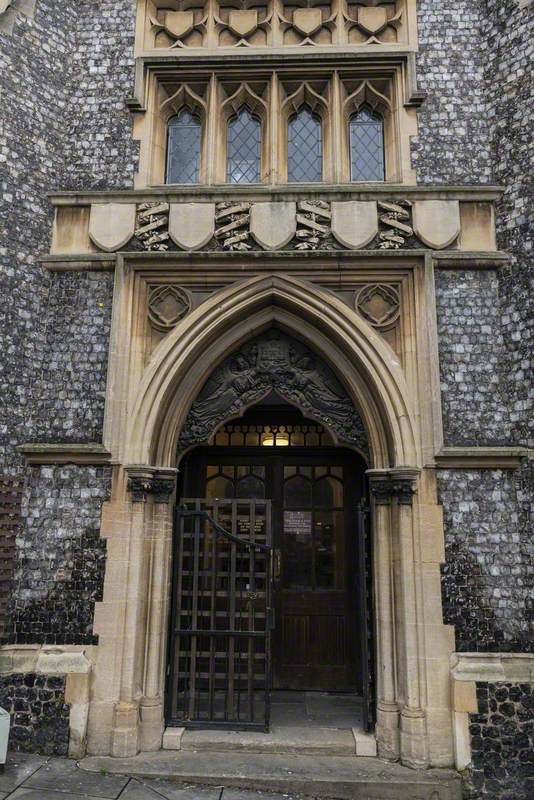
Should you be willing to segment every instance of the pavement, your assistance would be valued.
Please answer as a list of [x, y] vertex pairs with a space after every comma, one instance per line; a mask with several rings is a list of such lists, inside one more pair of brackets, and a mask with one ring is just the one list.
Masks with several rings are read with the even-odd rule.
[[75, 761], [63, 758], [47, 758], [42, 756], [10, 753], [3, 773], [0, 772], [0, 800], [78, 800], [143, 800], [300, 800], [296, 795], [229, 789], [213, 786], [194, 786], [174, 783], [165, 780], [132, 778], [125, 776], [86, 772], [80, 769]]

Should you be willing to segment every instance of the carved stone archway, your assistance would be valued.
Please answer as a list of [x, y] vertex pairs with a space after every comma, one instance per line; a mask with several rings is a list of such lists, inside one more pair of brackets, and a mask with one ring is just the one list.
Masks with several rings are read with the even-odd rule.
[[206, 444], [209, 438], [222, 423], [233, 417], [241, 416], [246, 409], [273, 391], [300, 409], [305, 415], [322, 423], [332, 432], [339, 443], [357, 449], [369, 462], [369, 446], [363, 422], [346, 391], [330, 367], [318, 356], [295, 338], [273, 328], [247, 342], [223, 361], [209, 378], [189, 410], [178, 441], [178, 455], [193, 445]]
[[[143, 355], [143, 328], [136, 313], [145, 288], [135, 269], [117, 272], [112, 354], [107, 402], [106, 441], [116, 463], [112, 499], [103, 509], [102, 534], [109, 542], [103, 603], [97, 604], [94, 629], [100, 640], [95, 666], [88, 726], [89, 752], [125, 756], [161, 748], [164, 727], [163, 706], [172, 532], [172, 505], [177, 453], [205, 440], [216, 427], [275, 388], [282, 396], [328, 428], [340, 443], [360, 450], [362, 429], [366, 431], [370, 482], [374, 505], [373, 525], [375, 609], [377, 652], [377, 737], [380, 756], [417, 767], [444, 766], [452, 762], [452, 731], [448, 684], [448, 659], [453, 647], [450, 631], [443, 625], [439, 589], [443, 528], [432, 468], [425, 468], [429, 426], [423, 440], [422, 410], [426, 413], [428, 386], [419, 367], [427, 355], [424, 323], [417, 316], [406, 333], [409, 343], [405, 365], [371, 325], [331, 291], [288, 274], [258, 275], [218, 289], [178, 323], [145, 359]], [[273, 327], [278, 333], [277, 346], [273, 347]], [[416, 312], [425, 307], [420, 295]]]

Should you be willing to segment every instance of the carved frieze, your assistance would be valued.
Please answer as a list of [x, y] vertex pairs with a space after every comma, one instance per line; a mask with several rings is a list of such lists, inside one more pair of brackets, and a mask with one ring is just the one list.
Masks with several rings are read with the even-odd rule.
[[251, 204], [244, 202], [221, 202], [216, 205], [215, 224], [215, 238], [220, 241], [224, 249], [232, 251], [242, 250], [250, 250], [252, 246], [250, 242], [250, 212]]
[[212, 434], [225, 420], [238, 416], [249, 406], [274, 391], [300, 408], [304, 413], [321, 422], [337, 435], [340, 441], [356, 446], [364, 453], [368, 452], [367, 438], [362, 421], [351, 400], [331, 369], [324, 362], [301, 343], [274, 329], [267, 333], [248, 342], [223, 362], [208, 380], [190, 409], [180, 437], [178, 446], [180, 451], [192, 445], [207, 442]]
[[160, 201], [143, 203], [137, 207], [137, 226], [135, 231], [135, 235], [145, 250], [152, 251], [167, 251], [169, 246], [169, 203]]
[[148, 315], [151, 326], [156, 330], [163, 333], [167, 333], [183, 318], [188, 314], [191, 309], [192, 305], [191, 295], [183, 288], [174, 284], [165, 284], [161, 285], [154, 285], [149, 288], [148, 305]]
[[411, 222], [412, 216], [412, 205], [409, 201], [403, 200], [394, 202], [378, 201], [378, 208], [380, 213], [379, 218], [381, 228], [379, 236], [380, 240], [379, 249], [400, 249], [404, 247], [407, 239], [413, 237], [414, 233]]
[[302, 201], [297, 204], [297, 220], [296, 238], [299, 240], [296, 249], [301, 250], [315, 250], [319, 248], [322, 241], [328, 237], [331, 232], [331, 214], [330, 203], [320, 200], [315, 201]]
[[[425, 247], [434, 249], [457, 248], [461, 230], [459, 201], [443, 201], [373, 200], [328, 201], [319, 199], [273, 201], [173, 202], [154, 200], [137, 205], [129, 203], [92, 203], [88, 233], [92, 243], [105, 252], [143, 248], [154, 253], [178, 249], [193, 251], [222, 249], [226, 251], [275, 250], [295, 250], [310, 251], [326, 249], [421, 249]], [[58, 231], [56, 238], [70, 242], [69, 231]], [[129, 243], [135, 237], [134, 245]]]

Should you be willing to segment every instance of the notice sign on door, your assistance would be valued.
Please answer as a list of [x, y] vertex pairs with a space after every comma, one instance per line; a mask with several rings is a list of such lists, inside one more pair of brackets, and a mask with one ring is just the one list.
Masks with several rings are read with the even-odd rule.
[[304, 536], [311, 536], [312, 532], [312, 511], [284, 511], [284, 533], [289, 535]]

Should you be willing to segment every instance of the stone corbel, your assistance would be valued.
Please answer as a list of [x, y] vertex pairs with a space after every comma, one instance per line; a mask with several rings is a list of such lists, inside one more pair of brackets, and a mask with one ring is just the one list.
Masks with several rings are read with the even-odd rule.
[[149, 496], [152, 497], [154, 503], [167, 504], [169, 503], [175, 489], [177, 470], [172, 468], [164, 469], [141, 465], [134, 465], [126, 467], [126, 472], [128, 476], [128, 490], [132, 496], [131, 498], [134, 503], [146, 502]]

